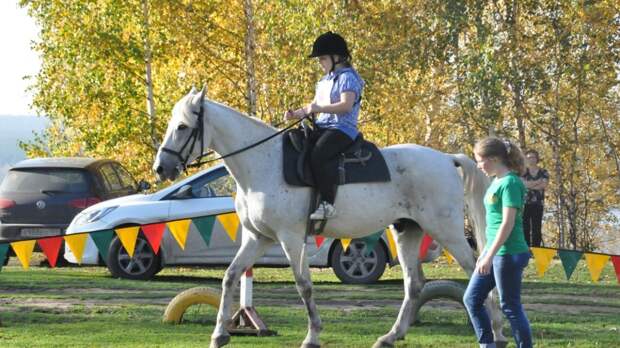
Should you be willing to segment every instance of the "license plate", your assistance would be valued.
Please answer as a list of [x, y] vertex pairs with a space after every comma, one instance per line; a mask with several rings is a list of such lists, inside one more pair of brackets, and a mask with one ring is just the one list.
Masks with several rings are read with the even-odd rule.
[[25, 237], [37, 237], [54, 236], [58, 236], [62, 233], [60, 228], [22, 228], [21, 231], [21, 235]]

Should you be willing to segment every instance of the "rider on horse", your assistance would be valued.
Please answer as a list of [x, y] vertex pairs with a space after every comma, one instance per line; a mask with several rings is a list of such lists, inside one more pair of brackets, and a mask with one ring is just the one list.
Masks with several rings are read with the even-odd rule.
[[337, 163], [336, 158], [351, 145], [359, 134], [357, 127], [362, 91], [365, 83], [351, 64], [351, 56], [344, 37], [332, 32], [328, 32], [321, 35], [315, 40], [309, 58], [316, 58], [325, 74], [317, 83], [314, 100], [309, 104], [296, 110], [288, 110], [285, 115], [286, 119], [301, 118], [312, 113], [319, 113], [316, 121], [318, 136], [310, 157], [311, 169], [322, 200], [317, 210], [309, 217], [313, 220], [320, 220], [332, 218], [336, 216], [334, 205], [337, 182], [336, 169]]

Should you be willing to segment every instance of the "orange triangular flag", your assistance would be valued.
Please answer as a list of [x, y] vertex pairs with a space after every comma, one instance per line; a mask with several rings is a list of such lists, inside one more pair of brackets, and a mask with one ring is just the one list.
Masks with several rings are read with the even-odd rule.
[[448, 264], [452, 264], [455, 260], [453, 256], [444, 248], [443, 252], [445, 257], [447, 258], [447, 260]]
[[595, 254], [585, 253], [585, 257], [588, 268], [590, 272], [592, 281], [594, 282], [598, 282], [601, 273], [607, 262], [609, 261], [610, 257], [609, 255]]
[[29, 267], [30, 258], [33, 252], [36, 241], [34, 240], [25, 240], [27, 241], [12, 242], [11, 245], [13, 249], [24, 269], [28, 269]]
[[59, 236], [60, 237], [56, 237], [46, 238], [38, 240], [38, 243], [41, 249], [46, 256], [49, 264], [52, 268], [56, 266], [58, 256], [59, 256], [60, 249], [62, 245], [63, 238]]
[[231, 240], [236, 241], [237, 236], [237, 232], [239, 225], [239, 219], [236, 213], [230, 213], [226, 214], [218, 215], [217, 218], [224, 229], [231, 239]]
[[342, 246], [344, 251], [346, 252], [351, 242], [351, 239], [341, 239]]
[[157, 255], [160, 248], [162, 238], [166, 227], [165, 223], [158, 223], [154, 224], [143, 225], [141, 228], [147, 240]]
[[132, 227], [119, 228], [115, 230], [115, 231], [119, 238], [123, 246], [127, 252], [130, 257], [133, 257], [134, 252], [138, 234], [141, 226], [130, 226]]
[[74, 255], [79, 264], [81, 264], [84, 250], [88, 236], [87, 234], [82, 233], [78, 234], [73, 234], [64, 236], [65, 241]]
[[317, 248], [317, 249], [321, 247], [322, 243], [323, 243], [325, 238], [322, 236], [316, 235], [315, 237], [315, 241]]
[[553, 258], [557, 253], [557, 251], [553, 249], [540, 248], [536, 247], [531, 247], [531, 251], [534, 257], [536, 267], [539, 277], [542, 277], [546, 271]]
[[167, 225], [169, 230], [181, 248], [184, 250], [187, 237], [189, 230], [189, 228], [191, 221], [189, 218], [184, 220], [180, 220], [168, 222]]

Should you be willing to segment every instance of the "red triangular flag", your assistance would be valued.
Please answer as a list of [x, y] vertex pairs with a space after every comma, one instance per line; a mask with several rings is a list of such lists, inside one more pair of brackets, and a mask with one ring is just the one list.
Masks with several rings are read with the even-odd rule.
[[611, 260], [614, 266], [615, 271], [618, 282], [619, 284], [620, 282], [620, 256], [611, 256]]
[[59, 237], [55, 237], [40, 239], [38, 241], [39, 246], [46, 256], [48, 260], [50, 267], [54, 268], [56, 265], [60, 249], [62, 245], [63, 239], [60, 235]]
[[321, 236], [317, 236], [319, 235], [315, 236], [315, 240], [317, 247], [317, 249], [321, 247], [322, 243], [323, 243], [325, 238]]
[[147, 240], [157, 255], [160, 248], [161, 241], [166, 227], [166, 223], [158, 223], [156, 224], [150, 224], [141, 226], [143, 232]]
[[433, 240], [428, 234], [424, 234], [424, 235], [419, 251], [419, 259], [421, 260], [425, 259], [428, 251], [429, 246], [430, 246], [433, 241]]

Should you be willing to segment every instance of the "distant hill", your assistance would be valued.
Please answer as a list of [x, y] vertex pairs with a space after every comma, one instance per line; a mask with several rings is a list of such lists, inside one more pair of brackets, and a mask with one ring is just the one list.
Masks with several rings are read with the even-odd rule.
[[18, 146], [19, 141], [26, 141], [34, 139], [34, 132], [41, 132], [48, 125], [48, 121], [45, 117], [31, 116], [0, 115], [0, 182], [10, 166], [26, 158], [25, 154]]

